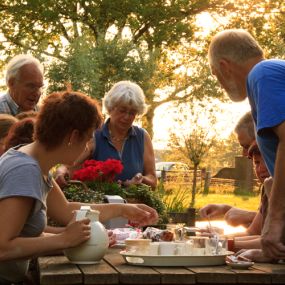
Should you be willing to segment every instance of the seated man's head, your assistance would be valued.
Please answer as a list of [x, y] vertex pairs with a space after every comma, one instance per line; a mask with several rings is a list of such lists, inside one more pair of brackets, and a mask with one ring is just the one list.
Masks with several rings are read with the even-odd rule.
[[259, 181], [263, 183], [266, 178], [270, 177], [270, 175], [268, 171], [262, 156], [258, 147], [257, 143], [254, 141], [249, 148], [248, 153], [248, 157], [252, 159], [253, 161], [255, 171], [256, 175], [259, 180]]
[[240, 119], [237, 124], [235, 128], [235, 132], [237, 135], [238, 140], [243, 149], [242, 154], [242, 155], [247, 157], [248, 155], [248, 149], [255, 139], [254, 127], [254, 123], [251, 114], [251, 112], [246, 112]]
[[8, 87], [10, 95], [19, 107], [20, 111], [29, 111], [33, 110], [38, 102], [41, 95], [41, 90], [43, 86], [43, 67], [39, 61], [35, 58], [29, 55], [18, 55], [13, 58], [7, 65], [6, 78], [6, 83]]

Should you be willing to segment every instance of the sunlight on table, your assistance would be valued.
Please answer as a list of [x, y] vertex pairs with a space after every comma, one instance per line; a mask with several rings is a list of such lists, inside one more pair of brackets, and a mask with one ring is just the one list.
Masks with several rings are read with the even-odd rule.
[[[211, 221], [211, 225], [212, 227], [216, 227], [224, 229], [224, 234], [226, 235], [240, 232], [244, 232], [246, 229], [245, 227], [241, 226], [234, 227], [229, 225], [224, 221]], [[207, 228], [208, 226], [208, 221], [196, 221], [195, 226], [201, 228]]]

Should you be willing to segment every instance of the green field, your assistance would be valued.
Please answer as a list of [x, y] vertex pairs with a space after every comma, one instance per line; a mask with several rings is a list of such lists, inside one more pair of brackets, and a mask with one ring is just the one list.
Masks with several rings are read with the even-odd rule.
[[[255, 195], [241, 194], [237, 195], [232, 192], [221, 191], [221, 193], [213, 192], [207, 195], [197, 192], [195, 202], [194, 208], [198, 209], [210, 203], [219, 203], [228, 204], [236, 207], [255, 211], [258, 209], [260, 201], [260, 195]], [[165, 190], [163, 199], [165, 204], [169, 210], [174, 210], [180, 211], [184, 209], [188, 208], [191, 202], [191, 189], [187, 187], [179, 187], [172, 185], [166, 190]]]

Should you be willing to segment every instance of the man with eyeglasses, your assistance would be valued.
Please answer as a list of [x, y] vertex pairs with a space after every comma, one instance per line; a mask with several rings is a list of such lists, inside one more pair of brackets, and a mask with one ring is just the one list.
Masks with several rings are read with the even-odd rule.
[[30, 55], [17, 55], [9, 62], [7, 66], [6, 77], [6, 82], [8, 89], [7, 93], [0, 96], [0, 113], [10, 114], [14, 116], [22, 112], [31, 111], [38, 111], [38, 107], [37, 104], [40, 98], [42, 92], [43, 82], [43, 66], [37, 59]]

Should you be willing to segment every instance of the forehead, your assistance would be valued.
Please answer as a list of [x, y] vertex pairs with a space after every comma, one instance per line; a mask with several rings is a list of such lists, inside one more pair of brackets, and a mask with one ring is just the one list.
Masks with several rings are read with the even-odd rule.
[[130, 110], [135, 110], [136, 112], [136, 107], [131, 104], [119, 104], [117, 107], [121, 109]]
[[26, 81], [41, 82], [43, 81], [43, 76], [41, 72], [35, 64], [25, 64], [27, 65], [23, 65], [19, 70], [18, 75], [18, 79], [22, 81]]
[[246, 129], [242, 129], [237, 133], [237, 137], [239, 142], [242, 146], [244, 145], [249, 147], [252, 142], [252, 140], [248, 134]]

